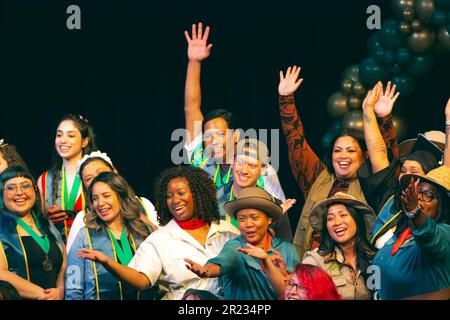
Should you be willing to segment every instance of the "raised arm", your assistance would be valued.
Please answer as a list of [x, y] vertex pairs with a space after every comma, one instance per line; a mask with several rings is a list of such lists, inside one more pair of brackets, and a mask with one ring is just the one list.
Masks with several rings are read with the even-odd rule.
[[123, 265], [111, 259], [101, 252], [96, 250], [91, 250], [83, 247], [77, 255], [78, 257], [87, 259], [101, 263], [108, 271], [115, 275], [122, 280], [139, 289], [140, 290], [144, 290], [152, 285], [150, 281], [146, 275], [131, 268]]
[[375, 111], [376, 107], [378, 111], [383, 110], [385, 116], [390, 115], [395, 101], [398, 97], [399, 93], [395, 94], [395, 84], [391, 89], [391, 84], [389, 81], [384, 94], [382, 83], [378, 82], [373, 89], [369, 91], [363, 103], [364, 135], [372, 167], [373, 173], [376, 173], [384, 169], [389, 166], [389, 161], [385, 142], [378, 126]]
[[201, 125], [194, 126], [197, 123], [201, 124], [203, 117], [201, 110], [201, 87], [200, 83], [201, 67], [201, 62], [210, 56], [212, 44], [207, 45], [210, 28], [207, 26], [203, 34], [203, 27], [202, 23], [199, 23], [198, 28], [194, 23], [192, 26], [192, 33], [191, 37], [187, 31], [184, 32], [188, 45], [188, 63], [185, 87], [185, 113], [186, 129], [189, 134], [187, 141], [189, 143], [197, 136], [201, 134]]
[[450, 98], [449, 98], [445, 109], [446, 125], [446, 140], [444, 154], [444, 165], [450, 167]]
[[298, 79], [300, 71], [300, 67], [294, 66], [293, 68], [288, 67], [285, 77], [280, 70], [280, 81], [278, 89], [279, 95], [279, 105], [281, 121], [284, 134], [287, 142], [291, 169], [298, 184], [306, 198], [315, 179], [325, 167], [311, 148], [305, 139], [302, 122], [301, 122], [296, 109], [294, 98], [294, 94], [304, 79]]

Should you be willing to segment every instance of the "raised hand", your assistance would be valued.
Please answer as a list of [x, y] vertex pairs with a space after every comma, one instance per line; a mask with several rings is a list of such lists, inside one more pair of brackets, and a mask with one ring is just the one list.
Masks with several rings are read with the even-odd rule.
[[284, 76], [282, 71], [280, 71], [280, 80], [278, 88], [279, 95], [284, 96], [290, 95], [294, 93], [298, 88], [303, 81], [303, 79], [298, 79], [301, 68], [294, 65], [293, 68], [289, 67], [286, 72], [286, 75]]
[[65, 220], [67, 220], [68, 217], [66, 212], [61, 210], [57, 205], [53, 204], [48, 210], [48, 218], [51, 222], [55, 224], [61, 222]]
[[199, 264], [187, 258], [185, 258], [184, 261], [187, 262], [186, 266], [190, 271], [194, 273], [201, 278], [207, 277], [208, 275], [208, 270]]
[[81, 258], [88, 259], [94, 261], [96, 261], [102, 264], [106, 263], [110, 258], [101, 252], [96, 250], [91, 250], [87, 248], [82, 248], [77, 254], [78, 257]]
[[410, 183], [406, 189], [402, 191], [401, 200], [404, 208], [409, 212], [411, 212], [417, 208], [418, 204], [418, 195], [417, 191], [418, 185], [420, 181], [419, 180], [415, 181], [412, 177]]
[[280, 206], [281, 206], [283, 210], [283, 214], [287, 212], [290, 208], [292, 208], [293, 204], [294, 206], [296, 202], [296, 199], [287, 199], [287, 200], [283, 202]]
[[386, 87], [386, 89], [383, 94], [383, 87], [381, 84], [381, 90], [380, 95], [374, 107], [374, 110], [377, 117], [383, 117], [391, 114], [392, 112], [393, 106], [395, 102], [400, 94], [399, 92], [395, 93], [396, 85], [394, 84], [391, 88], [391, 82], [389, 81]]
[[247, 243], [246, 244], [248, 248], [240, 248], [242, 247], [237, 248], [237, 251], [239, 251], [253, 257], [263, 260], [267, 259], [269, 257], [268, 253], [263, 250], [264, 249], [251, 245], [253, 244]]
[[195, 24], [192, 25], [192, 38], [187, 31], [184, 32], [186, 39], [188, 43], [188, 57], [189, 61], [195, 61], [200, 62], [209, 57], [212, 48], [212, 44], [207, 45], [207, 42], [210, 30], [210, 26], [207, 26], [203, 34], [203, 26], [201, 22], [198, 25], [198, 30]]
[[450, 98], [449, 98], [446, 105], [445, 111], [446, 119], [450, 119]]
[[274, 255], [270, 255], [269, 257], [281, 273], [286, 277], [290, 276], [286, 268], [285, 262], [282, 256], [278, 251], [274, 249], [270, 249], [269, 251], [274, 253]]
[[364, 110], [368, 108], [374, 108], [379, 98], [380, 92], [381, 90], [382, 92], [382, 84], [381, 82], [377, 82], [377, 84], [371, 89], [373, 90], [369, 90], [362, 104], [363, 111]]

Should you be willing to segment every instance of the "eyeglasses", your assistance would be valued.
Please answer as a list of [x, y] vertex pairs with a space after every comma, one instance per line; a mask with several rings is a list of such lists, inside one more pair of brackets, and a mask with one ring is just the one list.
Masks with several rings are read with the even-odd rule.
[[434, 200], [434, 199], [438, 199], [440, 197], [437, 194], [429, 191], [419, 191], [418, 189], [417, 193], [421, 195], [422, 195], [422, 200], [426, 202], [430, 202]]
[[27, 193], [31, 192], [32, 189], [33, 191], [33, 185], [29, 183], [23, 183], [19, 185], [15, 184], [10, 184], [5, 186], [4, 189], [4, 193], [5, 191], [8, 195], [12, 196], [16, 194], [19, 188], [22, 192]]
[[287, 281], [286, 285], [286, 289], [290, 289], [289, 290], [295, 287], [297, 291], [304, 290], [304, 287], [292, 279], [288, 280], [290, 281]]

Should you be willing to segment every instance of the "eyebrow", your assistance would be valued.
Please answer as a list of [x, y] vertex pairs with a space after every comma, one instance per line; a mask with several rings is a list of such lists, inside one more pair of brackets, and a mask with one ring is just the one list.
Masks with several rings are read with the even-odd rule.
[[[64, 133], [64, 131], [62, 130], [57, 130], [57, 133]], [[76, 133], [76, 131], [72, 130], [66, 132], [70, 133]]]

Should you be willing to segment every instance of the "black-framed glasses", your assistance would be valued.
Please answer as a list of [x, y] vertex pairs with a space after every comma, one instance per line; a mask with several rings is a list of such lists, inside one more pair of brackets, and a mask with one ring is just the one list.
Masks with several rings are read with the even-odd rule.
[[426, 202], [430, 202], [434, 200], [435, 199], [439, 199], [439, 195], [436, 193], [435, 193], [428, 191], [422, 191], [418, 190], [417, 193], [417, 194], [422, 196], [422, 200]]
[[9, 184], [4, 186], [4, 192], [5, 192], [9, 195], [15, 195], [20, 187], [20, 189], [22, 192], [27, 193], [32, 192], [30, 191], [34, 189], [33, 184], [26, 182], [25, 183], [19, 184]]

